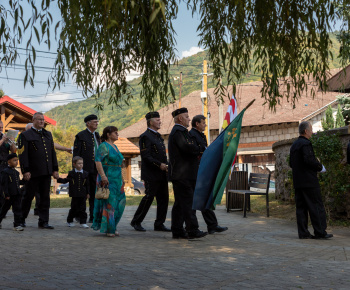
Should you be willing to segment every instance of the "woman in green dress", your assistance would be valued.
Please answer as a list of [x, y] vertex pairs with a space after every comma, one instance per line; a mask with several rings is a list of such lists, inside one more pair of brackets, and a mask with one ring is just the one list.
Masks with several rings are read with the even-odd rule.
[[110, 194], [108, 199], [95, 200], [94, 209], [94, 218], [92, 228], [97, 231], [98, 230], [110, 237], [114, 237], [115, 235], [119, 235], [116, 228], [124, 211], [126, 200], [122, 175], [122, 165], [124, 158], [114, 143], [118, 138], [118, 129], [113, 126], [109, 126], [104, 129], [101, 138], [103, 142], [101, 144], [98, 148], [95, 159], [96, 165], [98, 172], [97, 183], [104, 186], [108, 185]]

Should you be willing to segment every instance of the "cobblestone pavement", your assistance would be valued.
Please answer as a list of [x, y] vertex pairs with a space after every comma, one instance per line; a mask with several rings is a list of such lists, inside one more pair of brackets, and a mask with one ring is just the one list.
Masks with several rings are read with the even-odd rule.
[[[216, 212], [220, 225], [230, 227], [227, 232], [207, 236], [197, 241], [173, 240], [170, 233], [152, 231], [156, 208], [151, 209], [143, 224], [148, 232], [136, 232], [129, 224], [137, 207], [127, 207], [118, 229], [121, 237], [109, 238], [90, 229], [68, 228], [65, 224], [68, 209], [50, 209], [50, 224], [56, 226], [54, 230], [37, 229], [37, 219], [31, 211], [25, 232], [12, 232], [12, 213], [3, 221], [0, 233], [0, 289], [121, 289], [194, 289], [198, 288], [215, 289], [348, 289], [350, 284], [350, 229], [333, 229], [334, 238], [330, 240], [298, 240], [295, 222], [269, 218], [248, 213], [248, 218], [242, 218], [242, 212], [227, 213], [223, 207], [217, 209]], [[205, 229], [205, 224], [200, 213], [198, 215], [201, 229]], [[169, 208], [167, 226], [170, 226], [170, 210]]]

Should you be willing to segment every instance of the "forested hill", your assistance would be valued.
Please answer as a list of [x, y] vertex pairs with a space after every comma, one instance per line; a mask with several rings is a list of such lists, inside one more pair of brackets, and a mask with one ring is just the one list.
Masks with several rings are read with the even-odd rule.
[[[116, 125], [120, 130], [140, 120], [149, 110], [143, 101], [137, 97], [141, 90], [138, 78], [130, 82], [134, 90], [134, 99], [131, 100], [129, 106], [123, 104], [121, 108], [110, 105], [108, 105], [109, 91], [104, 92], [98, 101], [104, 105], [104, 110], [99, 112], [95, 109], [96, 103], [95, 98], [87, 99], [82, 101], [70, 103], [66, 105], [56, 107], [45, 114], [57, 121], [57, 126], [63, 130], [72, 126], [79, 130], [85, 128], [83, 121], [85, 116], [94, 113], [98, 114], [101, 120], [99, 128], [103, 128], [109, 125]], [[201, 80], [202, 64], [204, 59], [208, 59], [205, 51], [192, 56], [182, 59], [178, 62], [178, 66], [173, 66], [171, 72], [174, 78], [179, 76], [181, 71], [183, 74], [182, 97], [196, 90], [201, 90]], [[333, 52], [334, 59], [329, 68], [340, 68], [340, 63], [338, 59], [339, 45], [334, 35], [330, 35], [334, 43]], [[253, 73], [239, 82], [245, 82], [256, 81], [261, 78]], [[179, 95], [179, 86], [174, 86], [177, 100]], [[214, 87], [214, 82], [208, 79], [208, 88]], [[154, 105], [156, 110], [160, 108], [157, 103]], [[179, 81], [175, 80], [174, 85]], [[207, 72], [210, 73], [210, 67]]]

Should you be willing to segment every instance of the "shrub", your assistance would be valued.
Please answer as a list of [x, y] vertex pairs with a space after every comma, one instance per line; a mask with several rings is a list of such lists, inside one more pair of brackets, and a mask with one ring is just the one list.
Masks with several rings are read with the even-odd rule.
[[321, 190], [323, 196], [328, 217], [335, 217], [346, 212], [345, 206], [345, 202], [350, 186], [348, 181], [350, 169], [348, 165], [340, 163], [343, 158], [344, 158], [341, 140], [338, 134], [331, 134], [328, 132], [317, 132], [311, 139], [315, 153], [315, 154], [326, 168], [326, 172], [319, 174], [319, 178]]

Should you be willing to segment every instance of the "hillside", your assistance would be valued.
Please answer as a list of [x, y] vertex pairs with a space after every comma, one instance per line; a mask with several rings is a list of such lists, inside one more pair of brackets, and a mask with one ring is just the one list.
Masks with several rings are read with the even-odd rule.
[[[140, 120], [149, 110], [142, 100], [138, 98], [141, 88], [138, 78], [130, 82], [134, 90], [134, 97], [130, 102], [128, 107], [125, 103], [119, 107], [108, 105], [108, 100], [110, 96], [110, 92], [106, 91], [102, 94], [98, 102], [104, 105], [104, 110], [99, 112], [95, 109], [96, 101], [92, 98], [77, 102], [73, 102], [66, 105], [55, 107], [46, 114], [57, 121], [57, 126], [61, 129], [65, 129], [73, 126], [80, 130], [86, 127], [83, 120], [86, 115], [94, 113], [99, 115], [100, 119], [100, 130], [106, 126], [111, 125], [117, 126], [120, 130]], [[192, 56], [182, 59], [178, 62], [178, 66], [173, 66], [171, 72], [174, 77], [179, 77], [181, 71], [183, 74], [183, 78], [182, 97], [196, 90], [201, 90], [201, 76], [203, 59], [207, 59], [205, 51]], [[333, 62], [330, 64], [330, 68], [338, 68], [341, 66], [338, 58], [339, 44], [335, 38], [334, 34], [331, 35], [334, 45], [332, 50], [334, 58]], [[242, 83], [260, 80], [259, 75], [255, 75], [253, 72], [244, 79], [240, 81]], [[208, 79], [208, 88], [214, 87], [215, 81]], [[179, 86], [174, 86], [177, 98], [179, 94]], [[159, 104], [155, 103], [154, 106], [156, 110], [159, 109]], [[225, 80], [223, 80], [223, 84], [226, 85]], [[174, 85], [178, 82], [174, 80]], [[207, 72], [210, 73], [210, 67]]]

